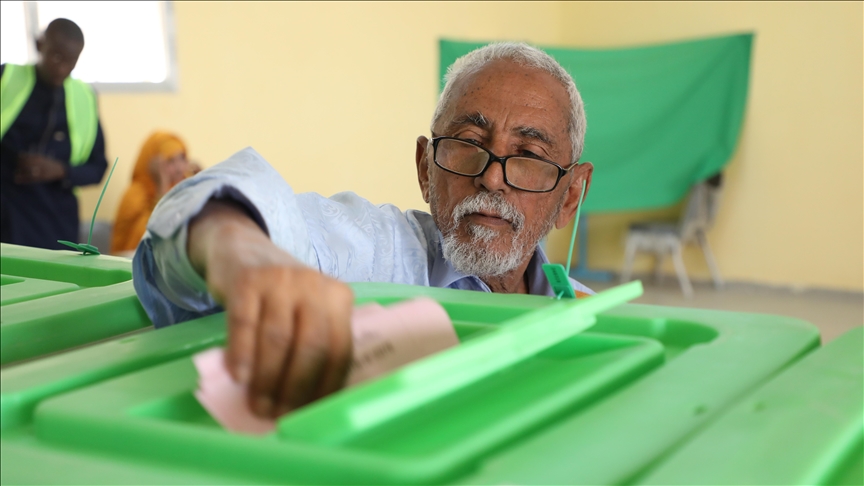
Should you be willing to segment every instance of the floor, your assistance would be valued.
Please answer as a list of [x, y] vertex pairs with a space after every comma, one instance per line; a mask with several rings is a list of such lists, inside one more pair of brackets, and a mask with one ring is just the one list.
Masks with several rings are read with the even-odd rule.
[[[845, 292], [824, 290], [796, 290], [742, 283], [727, 283], [724, 288], [718, 290], [708, 283], [693, 282], [695, 295], [689, 299], [683, 296], [677, 280], [673, 277], [667, 277], [658, 282], [651, 277], [641, 279], [645, 290], [643, 296], [633, 301], [638, 303], [680, 307], [686, 307], [772, 314], [796, 317], [809, 322], [820, 328], [824, 344], [853, 328], [864, 324], [864, 293]], [[605, 283], [588, 281], [581, 281], [596, 292], [616, 285], [618, 281]]]

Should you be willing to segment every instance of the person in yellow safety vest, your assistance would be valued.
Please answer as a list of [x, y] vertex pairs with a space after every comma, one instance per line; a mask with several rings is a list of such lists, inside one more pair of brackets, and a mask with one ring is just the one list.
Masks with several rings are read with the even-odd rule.
[[35, 65], [21, 65], [7, 64], [0, 66], [0, 140], [2, 147], [0, 158], [0, 242], [54, 249], [64, 248], [57, 240], [77, 241], [79, 229], [78, 203], [74, 187], [100, 183], [107, 166], [104, 137], [98, 118], [96, 95], [88, 84], [70, 77], [84, 46], [83, 33], [75, 23], [67, 19], [54, 19], [35, 43], [40, 57]]

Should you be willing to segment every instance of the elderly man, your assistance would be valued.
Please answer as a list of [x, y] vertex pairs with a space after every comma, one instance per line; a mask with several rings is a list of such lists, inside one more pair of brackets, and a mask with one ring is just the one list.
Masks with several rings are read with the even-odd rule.
[[[228, 313], [228, 368], [237, 380], [249, 385], [251, 408], [261, 416], [279, 415], [340, 388], [343, 382], [351, 353], [350, 315], [354, 296], [345, 282], [379, 281], [483, 291], [553, 295], [540, 266], [548, 261], [537, 243], [553, 228], [565, 226], [575, 215], [582, 187], [590, 185], [592, 165], [579, 162], [586, 126], [581, 98], [570, 75], [548, 55], [524, 44], [502, 43], [483, 47], [459, 59], [448, 72], [445, 86], [431, 123], [431, 139], [420, 135], [416, 145], [416, 164], [420, 188], [432, 214], [411, 210], [402, 213], [392, 205], [376, 206], [350, 192], [326, 198], [316, 194], [297, 195], [258, 154], [249, 148], [174, 188], [156, 208], [134, 260], [135, 287], [141, 300], [157, 327], [226, 309]], [[580, 296], [591, 291], [573, 281]]]

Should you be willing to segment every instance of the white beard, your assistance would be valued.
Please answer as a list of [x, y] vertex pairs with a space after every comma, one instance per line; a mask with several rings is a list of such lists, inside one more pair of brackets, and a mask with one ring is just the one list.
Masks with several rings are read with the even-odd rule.
[[[481, 278], [499, 277], [516, 269], [534, 250], [539, 242], [551, 229], [552, 223], [560, 210], [560, 204], [552, 218], [545, 222], [539, 232], [526, 238], [522, 238], [525, 227], [525, 217], [516, 207], [507, 201], [500, 193], [480, 192], [466, 198], [454, 208], [451, 219], [439, 226], [443, 236], [442, 243], [443, 256], [458, 271], [467, 275], [475, 275]], [[459, 224], [466, 215], [482, 211], [492, 212], [511, 222], [514, 231], [508, 249], [503, 252], [490, 251], [490, 246], [498, 235], [496, 231], [486, 226], [468, 223], [467, 229], [471, 240], [466, 242], [460, 241], [456, 233]], [[431, 207], [434, 218], [438, 207], [434, 180], [430, 180]]]
[[[524, 250], [523, 245], [515, 245], [505, 253], [497, 253], [489, 251], [483, 246], [478, 245], [479, 239], [474, 237], [468, 242], [460, 242], [456, 235], [452, 233], [442, 239], [442, 247], [444, 258], [449, 261], [456, 270], [467, 275], [475, 275], [482, 278], [497, 277], [512, 271], [522, 263]], [[487, 228], [480, 228], [490, 232]]]

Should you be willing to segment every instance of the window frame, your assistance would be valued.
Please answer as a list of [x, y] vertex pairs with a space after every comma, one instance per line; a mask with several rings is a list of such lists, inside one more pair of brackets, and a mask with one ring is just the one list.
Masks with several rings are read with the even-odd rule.
[[[179, 87], [178, 65], [177, 61], [175, 24], [173, 2], [169, 1], [161, 1], [161, 6], [165, 41], [167, 68], [167, 75], [165, 80], [157, 83], [143, 82], [118, 83], [114, 82], [93, 82], [87, 83], [100, 93], [159, 92], [173, 93], [178, 91]], [[25, 31], [28, 37], [27, 50], [29, 62], [35, 62], [38, 58], [34, 41], [40, 36], [37, 1], [24, 1]]]

